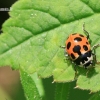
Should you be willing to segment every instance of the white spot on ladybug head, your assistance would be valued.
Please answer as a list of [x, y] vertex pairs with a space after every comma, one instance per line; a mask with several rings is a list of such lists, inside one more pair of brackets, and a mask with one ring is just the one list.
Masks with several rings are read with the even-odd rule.
[[93, 56], [91, 55], [91, 56], [86, 58], [89, 60], [85, 61], [86, 62], [82, 65], [87, 69], [88, 68], [91, 68], [93, 63]]
[[90, 66], [93, 62], [92, 63], [93, 59], [93, 56], [92, 55], [89, 57], [87, 57], [87, 61], [86, 59], [84, 63], [80, 62], [80, 65], [84, 65], [83, 66], [89, 62], [91, 63]]
[[87, 57], [88, 61], [92, 61], [93, 60], [93, 56], [92, 55], [89, 57]]

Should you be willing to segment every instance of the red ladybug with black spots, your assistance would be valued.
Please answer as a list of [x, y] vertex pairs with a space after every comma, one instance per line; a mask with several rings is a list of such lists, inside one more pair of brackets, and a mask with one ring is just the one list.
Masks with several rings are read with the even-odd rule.
[[94, 66], [94, 63], [97, 63], [96, 56], [92, 51], [97, 47], [100, 46], [100, 44], [95, 45], [91, 48], [90, 44], [88, 40], [89, 38], [89, 34], [85, 29], [85, 24], [83, 24], [83, 30], [87, 35], [88, 36], [81, 35], [83, 34], [76, 33], [69, 35], [69, 36], [66, 41], [65, 44], [66, 45], [62, 47], [65, 48], [65, 53], [66, 59], [68, 59], [75, 63], [75, 65], [79, 65], [80, 67], [84, 67], [86, 69], [91, 67]]

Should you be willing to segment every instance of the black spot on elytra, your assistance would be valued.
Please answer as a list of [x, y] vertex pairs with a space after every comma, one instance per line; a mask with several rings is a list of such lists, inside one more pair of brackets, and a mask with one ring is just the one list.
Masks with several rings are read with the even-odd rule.
[[72, 54], [71, 52], [71, 56], [74, 60], [75, 58], [74, 54]]
[[81, 55], [80, 49], [82, 48], [78, 45], [76, 45], [75, 47], [74, 45], [73, 52], [80, 54], [78, 55]]
[[87, 41], [86, 44], [89, 44]]
[[78, 42], [83, 40], [79, 37], [74, 38], [75, 42], [76, 40]]
[[85, 45], [83, 45], [83, 48], [86, 52], [88, 49], [89, 48]]
[[67, 49], [69, 49], [71, 45], [71, 42], [68, 42], [67, 47]]
[[82, 37], [85, 37], [81, 34], [78, 34]]

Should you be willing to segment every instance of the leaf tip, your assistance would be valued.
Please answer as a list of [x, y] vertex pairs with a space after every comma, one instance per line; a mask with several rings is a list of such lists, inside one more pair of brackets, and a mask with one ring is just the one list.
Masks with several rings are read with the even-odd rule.
[[73, 88], [75, 89], [79, 88], [78, 84], [76, 87]]
[[55, 83], [57, 81], [55, 80], [54, 79], [52, 83]]
[[92, 94], [93, 92], [91, 90], [89, 94]]

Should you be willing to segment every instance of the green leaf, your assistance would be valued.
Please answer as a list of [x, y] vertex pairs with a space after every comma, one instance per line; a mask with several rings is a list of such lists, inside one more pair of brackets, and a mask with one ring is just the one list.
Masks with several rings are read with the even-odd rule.
[[77, 86], [76, 85], [77, 88], [86, 89], [88, 90], [91, 89], [91, 92], [95, 92], [100, 90], [100, 86], [99, 81], [100, 83], [100, 77], [99, 79], [100, 75], [100, 70], [99, 72], [100, 68], [99, 66], [95, 66], [97, 67], [94, 69], [90, 69], [87, 76], [85, 75], [81, 75], [78, 77]]
[[89, 98], [89, 100], [100, 100], [100, 92], [96, 93]]
[[37, 89], [36, 84], [30, 75], [25, 72], [21, 70], [20, 71], [21, 81], [23, 88], [25, 92], [25, 97], [26, 95], [27, 100], [41, 100], [41, 96], [40, 96], [38, 88]]
[[69, 100], [69, 93], [70, 87], [70, 83], [64, 84], [66, 83], [57, 83], [56, 85], [55, 96], [55, 100]]
[[[91, 46], [100, 42], [99, 40], [100, 32], [100, 21], [99, 23], [100, 17], [100, 13], [99, 15], [100, 10], [99, 1], [95, 0], [63, 0], [19, 0], [11, 7], [10, 16], [10, 17], [3, 25], [2, 31], [5, 33], [0, 36], [0, 66], [10, 65], [13, 69], [21, 69], [28, 73], [28, 74], [32, 74], [36, 71], [40, 77], [44, 78], [53, 75], [55, 83], [56, 82], [66, 82], [73, 81], [75, 76], [75, 72], [73, 68], [74, 65], [70, 62], [65, 63], [64, 60], [64, 50], [60, 48], [61, 45], [65, 45], [65, 42], [69, 34], [74, 33], [81, 33], [85, 35], [83, 32], [82, 28], [84, 21], [86, 26], [86, 30], [91, 34], [90, 37], [92, 41]], [[100, 77], [100, 72], [99, 67], [100, 65], [95, 65], [94, 71], [91, 71], [91, 77], [87, 78], [86, 74], [84, 74], [85, 70], [81, 68], [78, 71], [79, 75], [78, 79], [77, 84], [78, 87], [84, 89], [88, 89], [92, 91], [93, 92], [99, 91], [100, 90], [100, 86], [98, 85], [94, 90], [93, 86], [94, 86], [99, 82], [98, 77]], [[97, 58], [99, 61], [100, 57], [100, 51], [99, 53], [100, 48], [99, 47], [96, 51]], [[86, 82], [83, 81], [86, 80]]]

